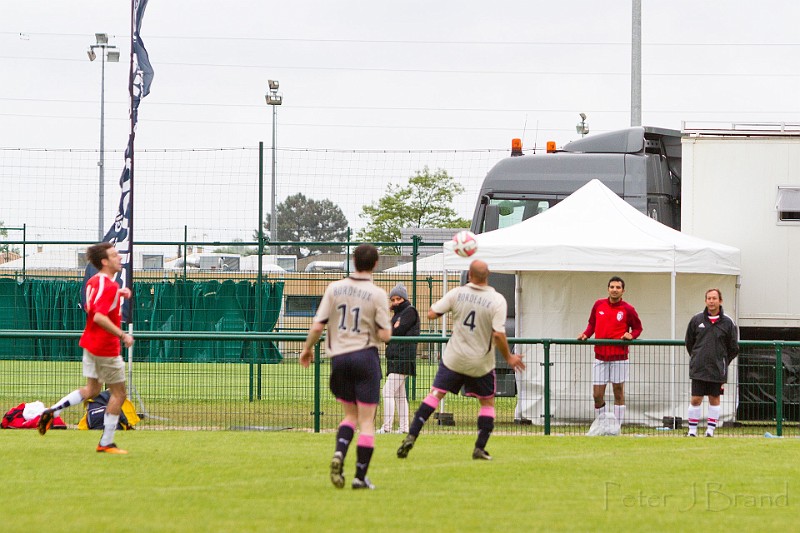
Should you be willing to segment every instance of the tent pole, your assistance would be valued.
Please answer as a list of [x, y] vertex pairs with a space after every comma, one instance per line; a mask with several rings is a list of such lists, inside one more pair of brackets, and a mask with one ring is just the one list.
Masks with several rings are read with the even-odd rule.
[[[672, 406], [672, 430], [677, 429], [676, 425], [678, 407], [675, 398], [676, 375], [675, 364], [675, 346], [670, 346], [670, 364], [671, 370], [670, 393], [670, 402]], [[673, 269], [671, 273], [671, 336], [672, 340], [676, 340], [676, 272], [673, 264]]]
[[[521, 303], [522, 288], [521, 287], [521, 271], [515, 272], [515, 307], [514, 330], [514, 337], [521, 337], [520, 329], [522, 321], [521, 315], [523, 311], [523, 307]], [[514, 415], [514, 419], [522, 422], [524, 405], [523, 402], [527, 400], [525, 385], [522, 374], [515, 371], [514, 374], [517, 390], [517, 401]], [[516, 353], [516, 345], [515, 350]]]
[[514, 335], [516, 337], [520, 335], [520, 330], [522, 307], [520, 301], [521, 295], [522, 293], [520, 272], [518, 270], [515, 274], [515, 304]]
[[[448, 275], [445, 264], [444, 253], [442, 253], [442, 298], [448, 291]], [[447, 319], [448, 315], [444, 314], [441, 318], [441, 336], [446, 338], [447, 324]], [[440, 425], [443, 425], [443, 415], [445, 407], [444, 397], [439, 404], [439, 421]], [[445, 346], [446, 345], [439, 343], [439, 356], [441, 360]]]

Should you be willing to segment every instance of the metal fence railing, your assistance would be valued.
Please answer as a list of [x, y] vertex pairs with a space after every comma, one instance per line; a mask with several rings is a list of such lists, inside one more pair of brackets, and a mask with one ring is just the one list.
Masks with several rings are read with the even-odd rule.
[[[328, 390], [329, 360], [323, 356], [308, 370], [296, 363], [305, 335], [280, 333], [172, 332], [139, 332], [135, 334], [138, 347], [129, 367], [129, 396], [143, 417], [138, 429], [186, 429], [223, 430], [238, 429], [328, 431], [336, 428], [341, 418], [341, 409]], [[499, 363], [496, 429], [497, 434], [585, 434], [592, 420], [591, 371], [594, 341], [581, 342], [568, 339], [512, 339], [516, 352], [524, 354], [528, 369], [518, 376]], [[797, 368], [784, 363], [786, 352], [800, 351], [800, 342], [742, 342], [740, 356], [733, 366], [723, 399], [722, 425], [716, 435], [800, 435], [800, 384]], [[622, 433], [636, 435], [682, 435], [686, 425], [686, 409], [689, 400], [688, 359], [681, 341], [631, 341], [630, 374], [625, 390], [627, 411]], [[83, 384], [80, 359], [56, 354], [34, 360], [7, 356], [0, 360], [0, 409], [4, 412], [22, 402], [40, 400], [49, 404]], [[276, 343], [282, 357], [273, 363], [239, 360], [219, 362], [155, 360], [148, 355], [157, 351], [142, 348], [153, 343], [199, 343], [212, 345], [219, 349], [242, 343]], [[445, 336], [399, 338], [398, 342], [418, 342], [417, 376], [410, 378], [407, 386], [411, 413], [427, 393], [435, 374]], [[459, 395], [448, 395], [425, 431], [474, 433], [476, 427], [477, 405], [474, 399]], [[0, 330], [0, 342], [7, 346], [18, 341], [65, 339], [76, 343], [81, 331]], [[81, 408], [64, 411], [63, 419], [73, 426], [82, 416]], [[607, 403], [614, 403], [609, 386]]]

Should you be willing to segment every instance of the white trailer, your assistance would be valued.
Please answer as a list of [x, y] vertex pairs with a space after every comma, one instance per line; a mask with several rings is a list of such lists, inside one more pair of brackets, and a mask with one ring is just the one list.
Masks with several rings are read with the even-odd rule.
[[735, 124], [722, 128], [705, 128], [684, 124], [682, 130], [682, 161], [681, 228], [684, 233], [733, 246], [741, 249], [741, 270], [738, 310], [738, 321], [743, 339], [781, 340], [800, 340], [800, 124]]

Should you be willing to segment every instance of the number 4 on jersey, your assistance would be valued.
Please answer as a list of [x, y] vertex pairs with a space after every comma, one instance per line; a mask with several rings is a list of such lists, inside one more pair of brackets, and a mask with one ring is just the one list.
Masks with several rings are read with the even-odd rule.
[[466, 316], [462, 324], [469, 327], [471, 332], [474, 331], [475, 327], [476, 327], [475, 320], [476, 312], [473, 310]]

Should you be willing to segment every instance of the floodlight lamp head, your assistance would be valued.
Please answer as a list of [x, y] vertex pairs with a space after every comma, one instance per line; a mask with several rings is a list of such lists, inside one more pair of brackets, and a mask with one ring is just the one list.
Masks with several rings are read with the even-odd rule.
[[269, 105], [281, 105], [282, 103], [282, 96], [280, 95], [270, 93], [265, 95], [266, 103]]
[[97, 45], [98, 44], [107, 44], [108, 42], [108, 34], [104, 33], [95, 33]]
[[279, 81], [275, 80], [268, 80], [268, 84], [270, 91], [277, 91], [279, 88]]
[[116, 49], [116, 47], [115, 46], [112, 50], [110, 46], [109, 49], [107, 53], [107, 58], [109, 62], [119, 62], [120, 56], [120, 51]]
[[586, 114], [582, 112], [579, 114], [582, 120], [586, 120]]
[[96, 55], [93, 49], [91, 48], [90, 47], [87, 51], [87, 54], [90, 61], [94, 61], [96, 59]]

